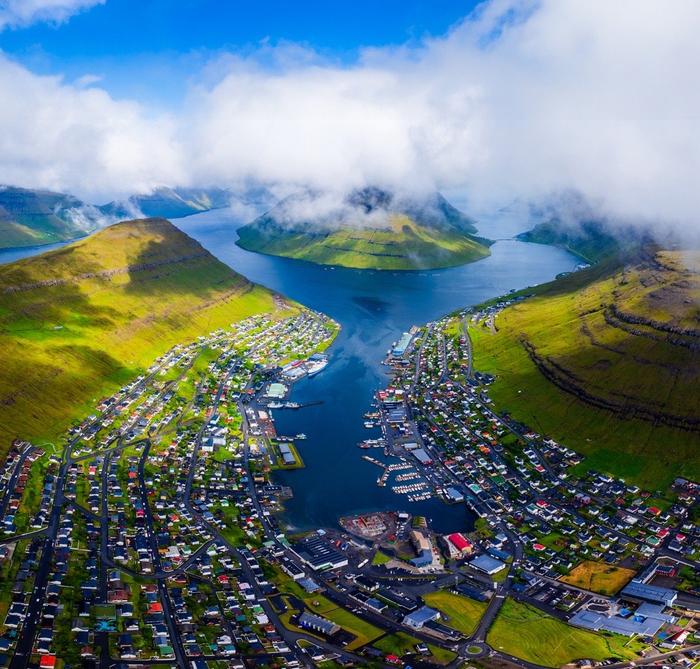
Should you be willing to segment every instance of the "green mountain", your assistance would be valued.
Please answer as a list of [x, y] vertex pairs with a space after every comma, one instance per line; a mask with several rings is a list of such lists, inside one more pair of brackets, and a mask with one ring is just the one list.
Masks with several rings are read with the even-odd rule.
[[177, 218], [228, 206], [232, 194], [228, 190], [216, 188], [180, 188], [160, 187], [148, 194], [133, 195], [125, 202], [115, 201], [100, 207], [101, 212], [117, 219], [133, 216], [135, 212], [147, 217]]
[[13, 437], [52, 439], [66, 429], [75, 417], [88, 414], [96, 400], [136, 376], [175, 343], [188, 341], [255, 313], [275, 312], [285, 304], [271, 292], [247, 280], [216, 259], [199, 244], [164, 219], [147, 219], [118, 223], [80, 241], [49, 252], [0, 267], [0, 453], [6, 450]]
[[552, 219], [538, 224], [532, 229], [517, 236], [523, 241], [551, 245], [566, 249], [590, 263], [594, 263], [614, 254], [621, 249], [622, 242], [619, 236], [612, 234], [604, 224], [598, 221], [584, 221], [580, 223], [565, 224], [559, 219]]
[[238, 245], [248, 250], [323, 264], [368, 269], [412, 270], [454, 266], [477, 260], [489, 255], [489, 241], [476, 236], [474, 223], [437, 193], [421, 198], [400, 197], [379, 188], [365, 188], [351, 193], [340, 202], [324, 193], [307, 192], [287, 198], [255, 221], [238, 229]]
[[475, 368], [497, 376], [490, 393], [498, 408], [509, 412], [514, 418], [589, 456], [582, 465], [625, 477], [656, 490], [680, 474], [697, 481], [700, 476], [700, 394], [696, 391], [700, 383], [700, 252], [672, 252], [646, 247], [622, 259], [610, 257], [588, 269], [572, 274], [535, 290], [535, 297], [513, 302], [497, 315], [492, 325], [487, 319], [471, 327]]
[[85, 203], [70, 195], [43, 190], [26, 189], [8, 186], [0, 186], [0, 248], [22, 247], [55, 243], [81, 237], [98, 228], [104, 222], [104, 216], [97, 208]]

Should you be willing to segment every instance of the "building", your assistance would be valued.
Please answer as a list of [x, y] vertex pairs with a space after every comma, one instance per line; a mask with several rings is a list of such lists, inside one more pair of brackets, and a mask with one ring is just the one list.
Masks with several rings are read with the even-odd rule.
[[327, 636], [331, 636], [340, 630], [339, 626], [331, 621], [311, 613], [303, 612], [299, 617], [298, 621], [299, 627], [322, 633]]
[[461, 556], [469, 555], [473, 550], [473, 544], [465, 537], [460, 533], [453, 533], [446, 536], [446, 542], [453, 546], [457, 553]]
[[392, 357], [399, 358], [403, 356], [411, 342], [412, 337], [410, 333], [404, 332], [399, 340], [392, 350]]
[[469, 565], [489, 575], [493, 575], [503, 570], [506, 566], [503, 562], [483, 553], [471, 560]]
[[277, 382], [273, 382], [268, 388], [265, 394], [265, 397], [273, 399], [283, 399], [286, 395], [287, 391], [287, 387], [283, 384]]
[[432, 465], [433, 460], [423, 448], [419, 448], [412, 451], [413, 456], [424, 466]]
[[580, 610], [568, 621], [573, 625], [596, 631], [606, 631], [627, 636], [641, 635], [646, 636], [655, 636], [664, 624], [675, 622], [675, 617], [663, 613], [664, 606], [647, 603], [642, 603], [634, 614], [623, 617], [618, 615], [612, 616], [585, 609]]
[[440, 619], [440, 612], [427, 606], [423, 606], [418, 609], [406, 615], [403, 620], [403, 623], [414, 629], [421, 629], [426, 623]]
[[622, 590], [621, 595], [625, 598], [635, 601], [646, 601], [670, 607], [674, 605], [677, 595], [676, 590], [646, 584], [639, 580], [634, 579]]
[[412, 529], [410, 536], [411, 542], [416, 550], [417, 556], [410, 561], [412, 565], [418, 568], [424, 567], [433, 563], [433, 548], [430, 539], [422, 533]]
[[448, 487], [445, 491], [446, 498], [451, 502], [458, 503], [464, 501], [464, 495], [454, 487]]
[[285, 465], [292, 465], [296, 463], [296, 459], [294, 455], [291, 450], [290, 446], [286, 444], [279, 444], [279, 450]]
[[295, 545], [293, 549], [302, 562], [316, 571], [339, 568], [348, 564], [347, 557], [330, 545], [327, 540], [317, 535], [313, 535]]

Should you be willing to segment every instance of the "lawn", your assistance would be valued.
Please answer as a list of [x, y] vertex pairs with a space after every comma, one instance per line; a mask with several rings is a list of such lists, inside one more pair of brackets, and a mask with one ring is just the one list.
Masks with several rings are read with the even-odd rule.
[[567, 575], [559, 579], [569, 584], [604, 595], [614, 595], [620, 590], [632, 579], [636, 572], [630, 569], [612, 566], [592, 561], [584, 561], [578, 565]]
[[374, 555], [372, 559], [371, 564], [375, 566], [378, 566], [386, 564], [391, 561], [392, 558], [380, 550], [377, 550]]
[[598, 634], [570, 626], [530, 606], [506, 599], [487, 636], [487, 642], [493, 648], [527, 661], [549, 667], [558, 667], [579, 659], [591, 659], [601, 661], [608, 658], [632, 659], [637, 656], [632, 649], [623, 647], [629, 640], [620, 636]]
[[450, 627], [467, 635], [473, 634], [487, 607], [487, 602], [480, 602], [442, 590], [427, 594], [423, 597], [425, 604], [430, 607], [439, 610], [444, 616], [443, 623]]
[[[410, 654], [415, 654], [416, 650], [415, 646], [422, 642], [414, 637], [402, 632], [393, 634], [389, 634], [374, 643], [372, 645], [387, 654], [393, 654], [399, 657]], [[432, 657], [425, 657], [426, 660], [432, 660], [433, 663], [441, 665], [449, 664], [457, 655], [453, 652], [441, 648], [432, 644], [426, 644], [431, 653]]]

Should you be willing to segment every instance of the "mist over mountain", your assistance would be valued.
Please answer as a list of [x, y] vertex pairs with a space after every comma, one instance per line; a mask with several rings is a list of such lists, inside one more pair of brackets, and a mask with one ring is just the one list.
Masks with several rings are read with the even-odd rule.
[[44, 190], [36, 190], [6, 186], [0, 186], [0, 248], [31, 246], [53, 243], [81, 237], [111, 221], [99, 208], [84, 202], [72, 195]]
[[434, 192], [423, 194], [396, 192], [374, 185], [345, 193], [305, 190], [287, 197], [269, 211], [238, 230], [238, 244], [245, 249], [326, 264], [362, 268], [387, 269], [412, 269], [449, 266], [472, 261], [488, 254], [488, 240], [477, 237], [474, 221], [450, 204], [441, 194]]

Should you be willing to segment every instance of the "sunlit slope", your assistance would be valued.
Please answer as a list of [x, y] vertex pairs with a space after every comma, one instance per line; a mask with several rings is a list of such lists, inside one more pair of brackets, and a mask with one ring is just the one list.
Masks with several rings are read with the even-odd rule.
[[497, 375], [491, 394], [499, 408], [508, 410], [515, 418], [590, 456], [584, 465], [628, 477], [653, 488], [679, 475], [700, 479], [700, 274], [700, 253], [647, 252], [619, 269], [610, 261], [550, 284], [533, 297], [504, 310], [496, 319], [496, 332], [481, 324], [469, 329], [474, 343], [476, 368]]
[[252, 224], [239, 229], [239, 245], [249, 250], [322, 264], [367, 269], [405, 270], [450, 267], [474, 261], [489, 255], [488, 245], [482, 240], [456, 228], [441, 228], [422, 225], [406, 215], [397, 214], [389, 217], [388, 224], [375, 228], [354, 228], [349, 226], [315, 232], [310, 229], [302, 231], [289, 230], [280, 226]]
[[0, 451], [4, 451], [13, 437], [52, 439], [66, 428], [73, 418], [91, 410], [96, 399], [130, 379], [175, 343], [188, 341], [255, 313], [273, 311], [282, 303], [272, 293], [238, 275], [165, 219], [147, 219], [117, 224], [76, 243], [48, 253], [0, 267]]

